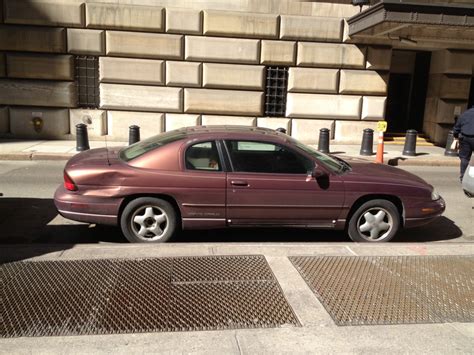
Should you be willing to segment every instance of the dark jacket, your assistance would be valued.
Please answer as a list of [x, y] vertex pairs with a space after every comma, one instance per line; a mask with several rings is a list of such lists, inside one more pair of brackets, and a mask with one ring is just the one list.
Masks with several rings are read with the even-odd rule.
[[453, 134], [455, 138], [458, 138], [460, 134], [464, 136], [467, 136], [474, 137], [474, 107], [471, 108], [460, 115], [453, 129]]

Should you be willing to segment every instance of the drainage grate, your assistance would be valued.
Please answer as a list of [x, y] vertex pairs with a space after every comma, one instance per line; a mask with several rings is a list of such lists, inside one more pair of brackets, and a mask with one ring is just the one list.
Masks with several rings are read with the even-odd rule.
[[292, 262], [329, 313], [337, 325], [407, 324], [412, 323], [469, 322], [474, 321], [474, 258], [469, 256], [405, 256], [403, 257], [289, 257]]
[[275, 327], [287, 324], [298, 326], [298, 322], [263, 256], [213, 256], [209, 257], [158, 258], [148, 259], [120, 259], [20, 262], [7, 263], [0, 267], [0, 324], [0, 337], [77, 335], [213, 329]]

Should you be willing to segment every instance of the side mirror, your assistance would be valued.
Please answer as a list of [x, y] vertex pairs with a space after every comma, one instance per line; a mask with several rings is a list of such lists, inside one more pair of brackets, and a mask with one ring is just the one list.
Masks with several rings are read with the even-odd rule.
[[313, 178], [317, 179], [321, 177], [326, 175], [326, 173], [315, 163], [313, 168], [312, 170], [308, 172], [308, 178]]

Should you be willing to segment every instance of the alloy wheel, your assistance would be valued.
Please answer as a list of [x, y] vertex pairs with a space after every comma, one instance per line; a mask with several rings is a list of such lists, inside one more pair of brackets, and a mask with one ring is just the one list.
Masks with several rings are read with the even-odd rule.
[[394, 224], [393, 218], [391, 214], [385, 209], [380, 207], [373, 207], [362, 213], [358, 219], [357, 224], [357, 229], [359, 233], [362, 238], [368, 241], [381, 241], [389, 236]]
[[134, 234], [140, 239], [146, 241], [156, 241], [163, 237], [166, 233], [169, 223], [168, 224], [169, 217], [163, 209], [157, 206], [145, 205], [137, 209], [131, 216], [131, 228]]

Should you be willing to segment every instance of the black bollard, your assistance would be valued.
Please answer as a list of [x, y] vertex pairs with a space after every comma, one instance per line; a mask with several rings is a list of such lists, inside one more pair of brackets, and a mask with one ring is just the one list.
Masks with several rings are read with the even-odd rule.
[[286, 134], [287, 132], [288, 131], [284, 128], [280, 127], [276, 129], [276, 131], [282, 133]]
[[129, 127], [129, 145], [131, 145], [135, 143], [140, 141], [140, 127], [136, 125], [133, 125]]
[[329, 136], [330, 130], [326, 128], [321, 128], [323, 129], [320, 129], [318, 145], [318, 151], [322, 152], [323, 153], [329, 153]]
[[451, 156], [456, 157], [458, 156], [458, 152], [455, 150], [450, 148], [454, 140], [453, 132], [451, 129], [448, 134], [447, 139], [444, 155], [447, 156]]
[[369, 128], [367, 128], [363, 130], [363, 135], [361, 144], [360, 155], [365, 156], [371, 156], [374, 154], [373, 151], [373, 136], [374, 130]]
[[406, 131], [406, 134], [404, 148], [402, 154], [408, 156], [416, 156], [416, 149], [417, 131], [412, 129], [410, 129]]
[[79, 151], [83, 151], [88, 150], [90, 149], [88, 136], [87, 125], [82, 123], [76, 125], [76, 150]]

